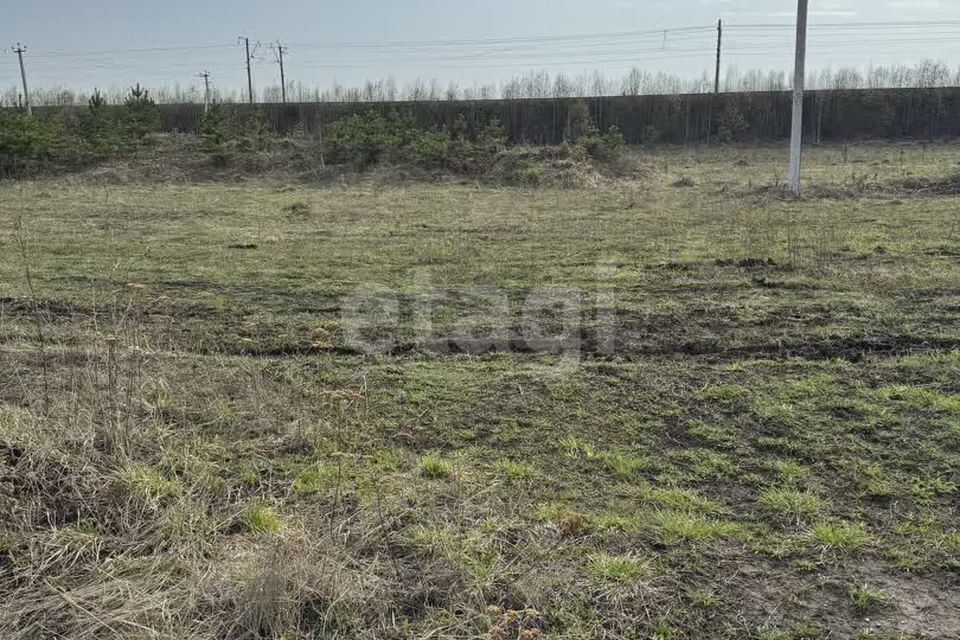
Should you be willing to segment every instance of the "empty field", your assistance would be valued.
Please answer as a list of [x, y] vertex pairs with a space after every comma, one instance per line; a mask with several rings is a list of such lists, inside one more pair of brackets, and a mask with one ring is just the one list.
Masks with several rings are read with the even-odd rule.
[[960, 180], [960, 145], [872, 144], [813, 148], [807, 156], [808, 195], [799, 201], [781, 195], [785, 150], [760, 147], [636, 151], [647, 170], [642, 178], [600, 181], [586, 189], [496, 187], [464, 181], [402, 183], [378, 174], [315, 185], [280, 180], [218, 181], [107, 180], [98, 172], [0, 184], [0, 636], [6, 638], [763, 638], [960, 638]]

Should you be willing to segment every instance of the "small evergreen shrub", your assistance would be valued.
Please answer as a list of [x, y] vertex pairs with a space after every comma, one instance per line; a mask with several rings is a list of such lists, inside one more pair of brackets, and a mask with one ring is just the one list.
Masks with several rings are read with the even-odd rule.
[[616, 126], [612, 126], [607, 132], [603, 132], [591, 123], [577, 139], [576, 143], [584, 148], [590, 157], [600, 160], [609, 160], [615, 158], [623, 148], [625, 143], [622, 134]]
[[160, 128], [160, 121], [159, 112], [154, 101], [149, 95], [149, 91], [138, 84], [132, 87], [124, 102], [124, 112], [122, 118], [122, 131], [127, 140], [133, 143], [142, 142], [148, 134], [158, 132]]
[[64, 136], [58, 122], [34, 116], [29, 116], [22, 112], [9, 110], [0, 110], [0, 175], [11, 176], [34, 169], [57, 155], [58, 143]]

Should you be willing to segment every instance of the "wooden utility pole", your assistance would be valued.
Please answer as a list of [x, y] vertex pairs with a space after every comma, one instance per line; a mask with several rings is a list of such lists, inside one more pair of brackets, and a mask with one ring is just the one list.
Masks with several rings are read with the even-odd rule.
[[722, 40], [722, 35], [723, 31], [722, 24], [722, 19], [718, 20], [717, 33], [716, 69], [715, 74], [715, 93], [720, 94], [720, 82], [721, 62]]
[[241, 38], [243, 41], [245, 46], [246, 60], [246, 70], [248, 82], [248, 101], [251, 105], [254, 102], [251, 63], [250, 42], [248, 37], [242, 36]]
[[20, 43], [17, 43], [15, 47], [11, 48], [16, 52], [18, 56], [21, 74], [23, 89], [23, 102], [27, 115], [32, 115], [32, 110], [29, 95], [27, 80], [23, 58], [23, 54], [27, 48]]
[[790, 167], [789, 182], [791, 191], [796, 195], [800, 195], [801, 183], [803, 120], [807, 19], [808, 15], [808, 0], [799, 0], [798, 5], [796, 44], [796, 55], [794, 76], [793, 111], [790, 157]]
[[286, 89], [284, 65], [283, 56], [284, 52], [284, 48], [281, 43], [278, 42], [276, 47], [280, 71], [282, 104], [286, 104]]
[[211, 75], [209, 71], [205, 70], [197, 75], [203, 78], [205, 83], [204, 102], [204, 114], [208, 113], [210, 101], [210, 88], [209, 79]]

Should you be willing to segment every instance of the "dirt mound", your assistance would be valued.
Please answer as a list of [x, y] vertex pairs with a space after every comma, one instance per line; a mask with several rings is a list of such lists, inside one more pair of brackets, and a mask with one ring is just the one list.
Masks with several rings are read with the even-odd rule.
[[[915, 177], [891, 181], [863, 180], [852, 180], [840, 183], [812, 184], [805, 186], [801, 198], [809, 200], [823, 199], [832, 200], [845, 200], [865, 198], [873, 198], [921, 196], [953, 196], [960, 195], [960, 173], [948, 176], [932, 178], [928, 177]], [[795, 199], [794, 195], [784, 183], [762, 185], [751, 190], [747, 196], [763, 199]]]
[[595, 187], [607, 181], [640, 179], [649, 175], [649, 166], [636, 154], [625, 152], [600, 160], [589, 156], [584, 148], [570, 145], [548, 146], [516, 146], [499, 151], [489, 159], [458, 169], [425, 166], [416, 162], [378, 165], [361, 173], [348, 166], [326, 164], [315, 140], [284, 138], [273, 142], [265, 149], [232, 154], [229, 158], [216, 158], [197, 135], [171, 134], [156, 137], [135, 152], [127, 156], [52, 174], [48, 177], [68, 175], [70, 181], [108, 185], [124, 185], [142, 183], [172, 183], [241, 182], [264, 180], [300, 183], [363, 182], [461, 182], [465, 180], [504, 186], [539, 186], [577, 189]]
[[498, 153], [491, 168], [484, 177], [488, 181], [511, 185], [546, 186], [558, 186], [570, 188], [579, 188], [598, 185], [603, 178], [590, 162], [586, 152], [582, 148], [566, 146], [554, 147], [528, 147], [524, 146], [507, 149]]
[[899, 181], [893, 184], [903, 193], [917, 193], [927, 195], [944, 195], [949, 196], [956, 195], [960, 195], [960, 174], [956, 174], [951, 176], [939, 178], [911, 178]]

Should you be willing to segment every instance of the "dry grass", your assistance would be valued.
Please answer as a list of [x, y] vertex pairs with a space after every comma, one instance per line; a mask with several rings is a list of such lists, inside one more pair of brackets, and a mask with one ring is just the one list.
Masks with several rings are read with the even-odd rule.
[[[773, 149], [644, 151], [641, 177], [600, 180], [590, 189], [355, 183], [295, 187], [260, 177], [254, 184], [143, 181], [133, 171], [121, 186], [85, 176], [0, 185], [0, 242], [13, 249], [0, 256], [0, 638], [686, 638], [945, 637], [960, 634], [957, 595], [960, 352], [956, 197], [926, 190], [860, 199], [744, 197], [781, 167]], [[416, 347], [414, 330], [402, 321], [376, 328], [388, 352], [366, 356], [348, 345], [339, 310], [344, 295], [371, 281], [401, 291], [403, 305], [447, 287], [500, 286], [516, 297], [546, 284], [578, 289], [583, 326], [579, 360], [532, 352], [519, 342], [480, 354]], [[904, 155], [882, 146], [813, 149], [807, 162], [813, 182], [827, 186], [852, 161], [876, 162], [877, 182], [950, 176], [956, 146], [909, 151], [903, 165], [882, 160]], [[451, 295], [435, 305], [434, 329], [441, 336], [477, 336], [489, 321], [488, 312], [468, 295]], [[617, 312], [612, 352], [602, 347], [597, 298]], [[417, 269], [430, 271], [430, 284], [413, 278]]]

